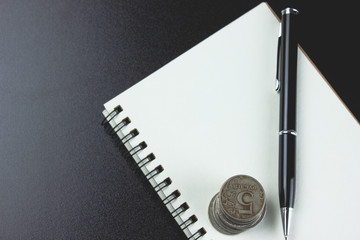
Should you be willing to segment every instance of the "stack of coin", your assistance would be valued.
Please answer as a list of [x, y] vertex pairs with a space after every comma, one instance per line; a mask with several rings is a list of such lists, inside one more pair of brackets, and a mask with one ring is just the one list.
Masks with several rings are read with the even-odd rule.
[[266, 207], [264, 190], [260, 183], [255, 179], [246, 175], [236, 175], [227, 180], [221, 188], [219, 193], [216, 194], [211, 201], [209, 207], [209, 217], [212, 224], [219, 232], [226, 234], [236, 234], [253, 227], [259, 223], [265, 215]]

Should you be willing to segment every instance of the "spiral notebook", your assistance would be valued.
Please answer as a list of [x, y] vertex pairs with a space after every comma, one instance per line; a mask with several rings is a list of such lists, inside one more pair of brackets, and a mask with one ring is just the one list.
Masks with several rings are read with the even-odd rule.
[[[279, 97], [275, 90], [276, 63], [279, 22], [267, 3], [262, 3], [124, 92], [107, 102], [103, 113], [113, 130], [132, 156], [179, 225], [189, 239], [219, 240], [238, 239], [282, 239], [282, 234], [277, 184], [278, 164], [278, 127]], [[353, 239], [360, 234], [357, 223], [360, 206], [356, 201], [360, 196], [360, 190], [355, 184], [359, 182], [360, 130], [358, 123], [324, 78], [301, 49], [299, 49], [298, 64], [298, 95], [297, 190], [292, 239]], [[218, 232], [212, 227], [208, 217], [209, 202], [229, 177], [243, 173], [256, 178], [265, 188], [267, 211], [265, 217], [256, 227], [237, 235], [225, 235]]]

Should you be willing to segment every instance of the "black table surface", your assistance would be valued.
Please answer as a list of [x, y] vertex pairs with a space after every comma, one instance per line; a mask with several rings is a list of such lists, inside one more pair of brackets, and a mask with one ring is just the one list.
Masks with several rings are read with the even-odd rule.
[[[85, 1], [73, 0], [52, 1], [38, 0], [29, 1], [1, 0], [0, 5], [0, 192], [0, 239], [135, 239], [186, 239], [138, 169], [130, 161], [123, 158], [113, 141], [101, 126], [103, 104], [260, 3], [260, 1], [212, 0], [154, 0]], [[356, 7], [343, 1], [291, 1], [291, 6], [300, 9], [303, 24], [300, 36], [300, 44], [305, 50], [356, 118], [360, 120], [360, 98], [357, 87], [358, 75], [359, 38]], [[284, 8], [289, 6], [290, 1], [269, 1], [270, 6], [278, 13]]]

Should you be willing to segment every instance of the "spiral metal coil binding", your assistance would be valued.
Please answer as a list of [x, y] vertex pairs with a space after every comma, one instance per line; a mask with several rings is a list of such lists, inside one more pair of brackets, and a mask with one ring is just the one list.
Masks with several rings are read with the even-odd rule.
[[172, 181], [169, 177], [165, 179], [164, 180], [154, 187], [155, 191], [158, 192], [168, 186], [172, 183]]
[[132, 157], [133, 156], [140, 151], [146, 148], [147, 146], [147, 145], [144, 141], [140, 143], [134, 147], [130, 150], [129, 149], [129, 153]]
[[[111, 126], [109, 123], [124, 110], [122, 108], [119, 104], [106, 116], [101, 123], [102, 126], [107, 129], [110, 128], [111, 132], [108, 134], [117, 139], [115, 141], [119, 147], [124, 145], [132, 139], [139, 135], [139, 131], [135, 128], [120, 138], [118, 133], [124, 129], [131, 121], [129, 117], [126, 117], [116, 124], [117, 125]], [[131, 150], [127, 149], [126, 155], [133, 157], [147, 147], [147, 143], [143, 141], [138, 144], [130, 149]], [[189, 209], [189, 205], [185, 202], [181, 204], [181, 205], [171, 212], [170, 212], [173, 218], [176, 218]], [[181, 195], [179, 191], [175, 190], [170, 194], [166, 196], [162, 199], [164, 205], [168, 205], [175, 200]], [[137, 166], [141, 169], [157, 158], [151, 153], [145, 157], [137, 162]], [[168, 177], [153, 187], [157, 193], [169, 186], [173, 181]], [[196, 216], [192, 215], [186, 220], [179, 224], [180, 227], [183, 231], [193, 224], [198, 220]], [[153, 178], [157, 175], [161, 173], [164, 169], [161, 165], [159, 165], [144, 175], [149, 180]], [[207, 233], [204, 228], [201, 228], [187, 238], [190, 240], [196, 240], [200, 238]]]
[[173, 201], [181, 195], [181, 193], [177, 190], [174, 191], [165, 198], [163, 200], [164, 205], [167, 205]]
[[115, 107], [113, 111], [108, 114], [103, 120], [101, 123], [102, 126], [103, 124], [103, 126], [108, 123], [118, 115], [123, 110], [120, 105], [119, 105]]
[[192, 224], [196, 222], [198, 220], [196, 216], [194, 215], [191, 216], [185, 221], [181, 224], [180, 225], [181, 229], [183, 230], [188, 227]]
[[127, 125], [132, 121], [127, 117], [125, 118], [121, 121], [121, 122], [114, 126], [115, 127], [111, 129], [114, 131], [110, 134], [114, 139], [116, 137], [118, 132], [123, 129], [126, 125]]
[[143, 167], [155, 159], [155, 155], [152, 153], [151, 153], [144, 158], [138, 162], [138, 167], [141, 168]]
[[193, 240], [196, 240], [200, 238], [201, 237], [206, 234], [206, 230], [203, 228], [200, 229], [187, 239], [191, 240], [189, 239]]
[[144, 176], [149, 180], [154, 177], [160, 173], [164, 170], [162, 166], [160, 165], [159, 165], [156, 167], [151, 171]]
[[120, 140], [123, 145], [125, 144], [132, 139], [138, 135], [139, 133], [137, 129], [134, 129], [132, 130], [126, 135], [122, 138]]
[[172, 212], [171, 213], [174, 218], [176, 217], [187, 210], [188, 208], [189, 210], [189, 207], [187, 203], [185, 202], [182, 204], [176, 209]]

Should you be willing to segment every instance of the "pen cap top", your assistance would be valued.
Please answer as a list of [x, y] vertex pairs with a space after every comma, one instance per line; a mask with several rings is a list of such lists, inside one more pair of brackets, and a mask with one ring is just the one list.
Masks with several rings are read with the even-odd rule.
[[288, 14], [292, 14], [296, 15], [300, 12], [296, 9], [294, 8], [287, 8], [281, 11], [282, 15]]

